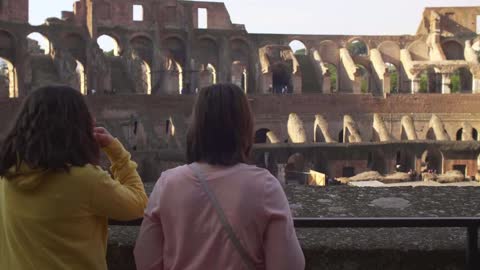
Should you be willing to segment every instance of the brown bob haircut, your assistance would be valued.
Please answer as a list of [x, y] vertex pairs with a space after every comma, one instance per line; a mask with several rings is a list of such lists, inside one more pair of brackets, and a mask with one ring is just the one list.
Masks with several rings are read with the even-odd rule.
[[51, 170], [55, 171], [59, 170], [68, 171], [70, 167], [75, 166], [81, 167], [90, 164], [98, 165], [100, 149], [93, 135], [94, 121], [80, 92], [67, 86], [47, 86], [34, 91], [24, 100], [13, 123], [8, 132], [6, 137], [0, 144], [0, 176], [8, 178], [8, 174], [17, 172], [22, 163], [33, 169]]
[[250, 106], [245, 94], [238, 86], [231, 84], [216, 84], [200, 90], [193, 111], [193, 117], [187, 135], [187, 159], [188, 163], [199, 162], [205, 162], [212, 165], [217, 165], [230, 166], [239, 163], [246, 163], [248, 159], [253, 143], [253, 118]]

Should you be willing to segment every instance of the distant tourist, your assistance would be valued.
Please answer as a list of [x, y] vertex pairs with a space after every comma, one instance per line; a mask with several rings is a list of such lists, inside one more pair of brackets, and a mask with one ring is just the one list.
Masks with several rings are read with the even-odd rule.
[[163, 269], [175, 270], [192, 269], [204, 270], [211, 269], [231, 269], [302, 270], [305, 265], [304, 257], [296, 236], [288, 201], [280, 184], [267, 170], [246, 164], [253, 142], [253, 118], [248, 101], [244, 93], [238, 86], [230, 84], [209, 86], [201, 90], [197, 98], [192, 120], [187, 136], [187, 159], [190, 164], [164, 172], [156, 184], [148, 205], [134, 252], [138, 270]]
[[[108, 228], [108, 218], [120, 220], [132, 220], [142, 216], [148, 200], [142, 182], [136, 170], [136, 164], [130, 160], [130, 155], [119, 141], [115, 139], [104, 128], [94, 128], [94, 121], [80, 92], [68, 87], [57, 86], [42, 88], [33, 92], [24, 100], [17, 117], [0, 147], [0, 270], [32, 270], [36, 269], [53, 270], [107, 270], [106, 255]], [[99, 167], [100, 149], [101, 147], [112, 163], [112, 172], [114, 179]]]

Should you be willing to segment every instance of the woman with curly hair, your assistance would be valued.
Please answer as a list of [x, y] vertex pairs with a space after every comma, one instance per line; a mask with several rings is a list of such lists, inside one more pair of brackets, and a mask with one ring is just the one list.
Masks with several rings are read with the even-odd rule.
[[[106, 255], [108, 224], [108, 218], [119, 220], [132, 220], [142, 216], [147, 200], [142, 182], [136, 170], [136, 164], [130, 160], [130, 155], [118, 140], [114, 139], [104, 128], [94, 128], [94, 121], [81, 94], [74, 89], [62, 86], [52, 86], [36, 90], [24, 100], [17, 117], [0, 146], [0, 269], [25, 270], [47, 269], [52, 270], [107, 270]], [[100, 149], [105, 152], [111, 162], [113, 178], [99, 167]]]

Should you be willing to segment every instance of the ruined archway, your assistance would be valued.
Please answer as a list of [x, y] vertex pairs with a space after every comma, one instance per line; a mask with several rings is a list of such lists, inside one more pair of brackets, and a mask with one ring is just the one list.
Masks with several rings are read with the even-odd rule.
[[246, 94], [247, 92], [248, 78], [248, 74], [246, 65], [240, 61], [234, 61], [232, 64], [231, 71], [231, 75], [232, 75], [231, 79], [232, 83], [238, 86], [242, 89], [243, 89]]
[[[470, 137], [469, 139], [468, 134], [466, 134], [467, 138], [464, 138], [464, 130], [465, 129], [461, 128], [456, 132], [456, 141], [463, 141], [470, 140]], [[474, 141], [478, 141], [478, 133], [477, 129], [473, 128], [472, 127], [471, 134], [471, 139]]]
[[422, 172], [429, 171], [435, 172], [440, 174], [443, 173], [443, 156], [441, 152], [437, 149], [428, 149], [422, 154], [421, 159]]
[[50, 40], [44, 35], [40, 33], [36, 32], [34, 32], [27, 35], [27, 41], [28, 51], [30, 55], [46, 55], [50, 54], [52, 47]]
[[217, 73], [216, 69], [212, 64], [208, 63], [207, 65], [202, 65], [200, 70], [199, 77], [199, 88], [203, 88], [217, 83]]
[[165, 62], [164, 72], [162, 81], [163, 81], [162, 87], [165, 92], [169, 94], [189, 94], [191, 89], [190, 90], [190, 85], [186, 85], [184, 81], [184, 67], [186, 59], [186, 53], [185, 44], [183, 40], [177, 37], [171, 37], [163, 40], [163, 46], [162, 50], [164, 50], [166, 55]]
[[16, 69], [12, 63], [8, 60], [4, 58], [0, 58], [0, 99], [5, 98], [15, 98], [19, 97], [18, 89], [17, 84], [17, 78]]
[[304, 43], [298, 40], [294, 40], [290, 42], [289, 45], [292, 50], [292, 52], [296, 55], [307, 55], [308, 53], [307, 49]]
[[97, 43], [100, 48], [104, 53], [107, 56], [119, 56], [120, 54], [120, 50], [119, 43], [117, 39], [109, 35], [105, 34], [103, 34], [97, 38]]
[[272, 67], [272, 83], [273, 93], [278, 94], [282, 94], [293, 93], [292, 74], [290, 69], [285, 63], [281, 62], [276, 62]]
[[396, 151], [396, 164], [395, 164], [398, 171], [403, 172], [408, 172], [411, 170], [415, 170], [415, 154], [410, 152], [410, 151], [403, 149]]
[[76, 60], [76, 66], [75, 71], [76, 75], [74, 84], [74, 88], [79, 90], [83, 95], [87, 95], [87, 85], [86, 74], [84, 66], [80, 61]]

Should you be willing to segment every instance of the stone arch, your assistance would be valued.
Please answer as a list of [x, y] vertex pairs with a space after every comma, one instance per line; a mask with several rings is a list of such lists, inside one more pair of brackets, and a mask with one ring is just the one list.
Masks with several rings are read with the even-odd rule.
[[87, 95], [87, 81], [86, 72], [83, 64], [78, 60], [76, 60], [76, 67], [75, 72], [76, 74], [75, 83], [74, 87], [80, 91], [83, 95]]
[[214, 65], [210, 63], [206, 64], [207, 65], [202, 64], [200, 69], [199, 78], [199, 87], [201, 88], [209, 86], [217, 83], [217, 73], [216, 69]]
[[449, 40], [442, 43], [442, 48], [446, 58], [446, 60], [465, 60], [464, 52], [464, 48], [462, 44], [454, 40]]
[[[455, 138], [456, 138], [456, 141], [465, 141], [466, 139], [464, 137], [464, 128], [461, 128], [457, 130]], [[478, 133], [477, 129], [473, 128], [472, 127], [471, 136], [472, 140], [474, 141], [478, 141]]]
[[45, 34], [38, 32], [32, 32], [27, 35], [27, 45], [28, 51], [30, 55], [48, 55], [51, 53], [52, 49], [52, 44], [49, 38]]
[[378, 46], [378, 50], [379, 50], [382, 56], [382, 59], [386, 62], [393, 63], [391, 64], [398, 65], [400, 62], [400, 46], [396, 43], [392, 41], [384, 41]]
[[122, 50], [121, 44], [119, 43], [119, 39], [114, 35], [109, 34], [105, 33], [98, 36], [97, 41], [98, 46], [101, 48], [105, 55], [110, 56], [120, 56], [120, 54]]
[[325, 40], [321, 42], [320, 43], [318, 47], [318, 51], [321, 57], [322, 61], [329, 63], [333, 65], [338, 66], [339, 60], [340, 59], [339, 52], [339, 48], [337, 44], [333, 41], [329, 40]]
[[204, 37], [199, 39], [197, 45], [196, 43], [197, 51], [197, 55], [196, 59], [199, 65], [206, 65], [210, 64], [214, 66], [218, 66], [219, 62], [219, 48], [217, 42], [212, 38], [208, 37]]
[[143, 34], [137, 34], [132, 37], [129, 42], [132, 49], [136, 52], [138, 56], [148, 63], [150, 64], [153, 63], [153, 43], [152, 39], [148, 36]]
[[424, 151], [421, 157], [422, 167], [422, 172], [431, 171], [435, 171], [440, 174], [443, 173], [443, 154], [437, 149], [432, 148]]
[[429, 54], [429, 50], [428, 46], [425, 42], [421, 40], [417, 40], [410, 44], [407, 49], [410, 53], [413, 61], [427, 61], [430, 59]]
[[5, 98], [19, 98], [18, 87], [17, 71], [12, 62], [5, 58], [0, 57], [0, 99]]
[[369, 54], [369, 48], [366, 42], [360, 38], [353, 38], [347, 42], [347, 48], [349, 52], [352, 57], [359, 56], [368, 56]]
[[246, 64], [240, 61], [235, 61], [232, 63], [231, 72], [231, 79], [232, 83], [240, 87], [246, 93], [248, 93], [248, 70]]
[[180, 37], [174, 36], [170, 36], [163, 40], [163, 49], [166, 55], [165, 62], [164, 87], [168, 93], [172, 94], [175, 93], [186, 94], [188, 89], [184, 87], [184, 76], [183, 72], [186, 59], [186, 53], [185, 42]]
[[289, 46], [294, 54], [297, 55], [307, 55], [308, 53], [307, 47], [306, 47], [305, 43], [297, 39], [293, 39], [289, 44]]

